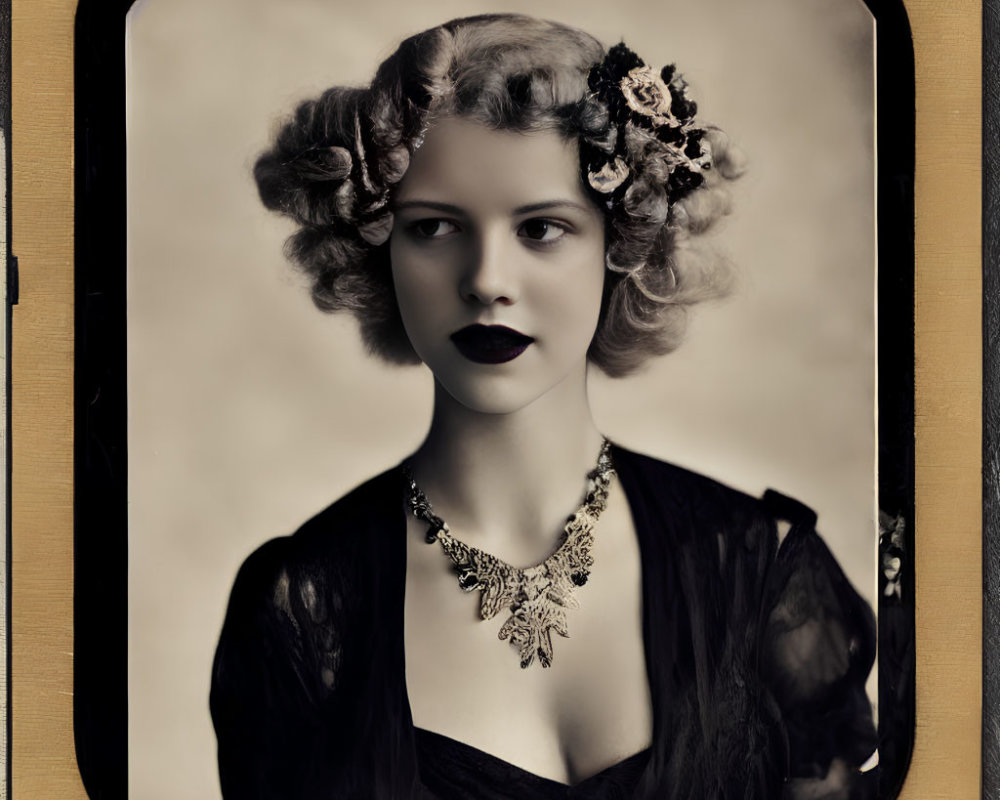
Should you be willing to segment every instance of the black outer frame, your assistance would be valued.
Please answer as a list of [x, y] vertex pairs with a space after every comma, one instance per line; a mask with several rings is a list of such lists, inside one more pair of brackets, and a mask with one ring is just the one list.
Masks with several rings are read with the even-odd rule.
[[997, 148], [1000, 141], [1000, 0], [983, 0], [983, 282], [983, 669], [982, 768], [982, 800], [1000, 800], [1000, 153]]
[[74, 732], [78, 765], [83, 783], [91, 800], [110, 800], [127, 797], [127, 558], [126, 227], [124, 102], [125, 98], [124, 18], [134, 0], [118, 4], [100, 0], [80, 0], [75, 21], [75, 261], [74, 570]]
[[[127, 518], [125, 160], [124, 94], [124, 17], [134, 1], [80, 0], [76, 20], [75, 58], [76, 166], [75, 205], [76, 284], [74, 659], [74, 721], [77, 758], [83, 783], [92, 800], [127, 798]], [[884, 534], [879, 556], [900, 556], [899, 597], [885, 598], [886, 576], [880, 572], [879, 634], [880, 760], [879, 797], [896, 797], [908, 768], [914, 735], [914, 648], [913, 547], [914, 460], [913, 430], [914, 144], [914, 64], [910, 28], [902, 0], [864, 0], [877, 22], [879, 279], [879, 506], [891, 519], [902, 522], [902, 538]]]
[[[877, 134], [878, 305], [877, 361], [878, 377], [878, 504], [880, 516], [894, 524], [894, 530], [880, 526], [878, 588], [879, 798], [895, 798], [903, 785], [912, 754], [915, 727], [914, 478], [914, 272], [915, 67], [910, 26], [902, 0], [864, 0], [876, 20]], [[885, 595], [889, 582], [883, 566], [893, 557], [900, 558], [900, 568], [893, 581], [899, 589], [898, 594]]]

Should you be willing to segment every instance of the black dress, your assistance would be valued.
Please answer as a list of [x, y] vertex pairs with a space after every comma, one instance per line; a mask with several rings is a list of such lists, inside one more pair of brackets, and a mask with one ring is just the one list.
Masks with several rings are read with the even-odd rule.
[[[654, 798], [665, 800], [774, 800], [807, 796], [856, 800], [875, 796], [876, 771], [858, 771], [877, 747], [865, 682], [875, 656], [875, 622], [871, 609], [856, 593], [814, 529], [815, 517], [807, 507], [769, 491], [761, 501], [688, 471], [614, 446], [611, 455], [635, 522], [642, 563], [643, 634], [653, 710], [652, 746], [573, 787], [536, 776], [468, 745], [413, 727], [406, 693], [403, 646], [406, 517], [403, 472], [397, 467], [367, 482], [306, 523], [295, 535], [268, 541], [245, 561], [235, 582], [213, 668], [211, 700], [224, 798], [308, 798], [534, 800], [553, 798]], [[776, 519], [793, 523], [779, 548]]]

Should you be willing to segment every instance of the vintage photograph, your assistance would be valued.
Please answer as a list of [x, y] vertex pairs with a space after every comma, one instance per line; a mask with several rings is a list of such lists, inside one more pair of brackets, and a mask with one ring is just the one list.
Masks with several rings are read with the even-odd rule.
[[560, 1], [455, 4], [138, 0], [127, 22], [129, 638], [129, 791], [133, 797], [278, 798], [875, 798], [878, 772], [875, 654], [878, 595], [875, 136], [875, 23], [857, 0], [717, 0], [582, 8]]

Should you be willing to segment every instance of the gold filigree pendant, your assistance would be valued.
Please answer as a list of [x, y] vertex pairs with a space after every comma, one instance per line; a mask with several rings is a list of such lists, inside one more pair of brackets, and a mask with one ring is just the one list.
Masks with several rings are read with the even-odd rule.
[[609, 488], [615, 474], [610, 455], [610, 443], [604, 439], [596, 466], [589, 474], [586, 496], [580, 508], [568, 519], [556, 550], [542, 563], [523, 569], [515, 567], [452, 536], [447, 524], [436, 515], [408, 467], [404, 465], [410, 510], [419, 519], [428, 524], [427, 543], [438, 542], [454, 566], [460, 588], [467, 592], [478, 590], [480, 594], [480, 614], [483, 620], [489, 620], [505, 609], [511, 613], [499, 630], [498, 639], [509, 641], [518, 650], [521, 668], [528, 668], [536, 657], [543, 668], [551, 666], [553, 657], [552, 634], [569, 637], [565, 610], [580, 607], [573, 591], [587, 582], [594, 561], [590, 553], [593, 543], [593, 529], [600, 515], [606, 507]]

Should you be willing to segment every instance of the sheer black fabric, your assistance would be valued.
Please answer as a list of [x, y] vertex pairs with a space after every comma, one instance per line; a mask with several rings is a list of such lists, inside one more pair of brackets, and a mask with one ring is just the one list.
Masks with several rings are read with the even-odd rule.
[[[614, 446], [611, 454], [635, 521], [642, 562], [643, 632], [653, 709], [653, 739], [650, 748], [573, 787], [536, 776], [472, 747], [413, 727], [405, 686], [403, 640], [406, 523], [402, 472], [398, 467], [372, 479], [305, 524], [295, 535], [269, 541], [246, 560], [235, 582], [214, 665], [211, 696], [223, 793], [226, 798], [305, 798], [543, 800], [550, 798], [656, 798], [660, 800], [798, 800], [805, 797], [851, 800], [874, 797], [876, 771], [859, 772], [877, 745], [864, 683], [874, 659], [875, 616], [850, 585], [814, 528], [815, 518], [807, 508], [771, 492], [761, 501], [671, 465]], [[792, 524], [779, 548], [776, 526], [778, 517]]]

